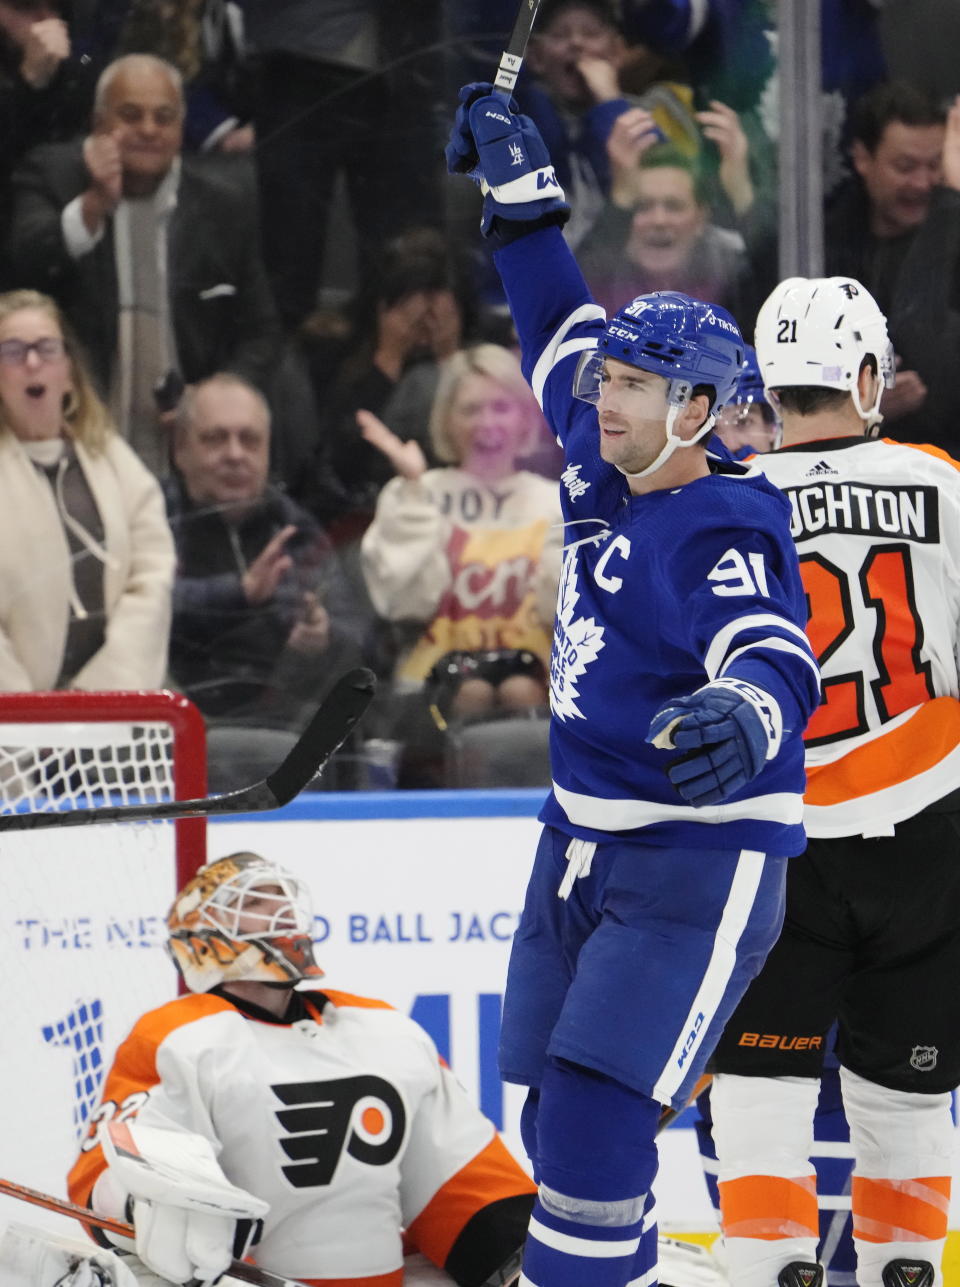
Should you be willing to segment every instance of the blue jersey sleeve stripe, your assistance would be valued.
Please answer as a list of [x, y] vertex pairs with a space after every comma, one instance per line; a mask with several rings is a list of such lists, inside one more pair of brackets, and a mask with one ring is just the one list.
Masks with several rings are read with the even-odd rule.
[[799, 645], [778, 637], [771, 636], [752, 641], [728, 654], [722, 663], [716, 677], [721, 677], [725, 675], [734, 661], [746, 653], [761, 649], [766, 649], [783, 652], [790, 652], [803, 658], [815, 673], [819, 689], [820, 679], [820, 670], [809, 649], [804, 649]]
[[716, 678], [725, 659], [732, 643], [738, 634], [753, 629], [774, 627], [801, 640], [805, 646], [808, 656], [813, 657], [805, 631], [784, 617], [773, 613], [756, 613], [737, 618], [725, 624], [712, 639], [706, 650], [703, 665], [710, 679]]
[[587, 322], [606, 322], [605, 311], [599, 306], [591, 303], [582, 305], [573, 311], [556, 331], [543, 350], [535, 365], [530, 382], [535, 395], [542, 408], [544, 388], [548, 376], [555, 365], [569, 354], [596, 347], [597, 339], [595, 335], [567, 341], [566, 337], [574, 327]]

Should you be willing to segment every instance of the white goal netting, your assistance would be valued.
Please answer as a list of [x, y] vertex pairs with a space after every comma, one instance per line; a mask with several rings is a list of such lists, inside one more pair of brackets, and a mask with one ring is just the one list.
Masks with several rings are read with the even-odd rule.
[[[0, 1090], [6, 1118], [0, 1137], [0, 1177], [58, 1196], [65, 1196], [65, 1176], [99, 1099], [103, 1078], [115, 1049], [139, 1014], [177, 995], [176, 974], [163, 949], [165, 914], [178, 884], [203, 862], [204, 821], [127, 823], [0, 833], [0, 973], [5, 991], [3, 1023], [0, 1027]], [[171, 694], [60, 694], [0, 696], [0, 813], [67, 811], [103, 803], [131, 804], [205, 795], [203, 724], [193, 707]], [[62, 1219], [0, 1195], [0, 1226], [11, 1220], [63, 1225]]]

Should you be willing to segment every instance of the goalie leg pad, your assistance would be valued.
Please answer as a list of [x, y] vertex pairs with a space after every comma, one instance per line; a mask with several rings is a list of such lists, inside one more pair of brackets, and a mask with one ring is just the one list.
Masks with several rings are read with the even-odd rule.
[[12, 1223], [6, 1229], [0, 1242], [0, 1281], [7, 1287], [138, 1287], [137, 1279], [114, 1252], [93, 1250], [89, 1241], [68, 1238], [48, 1230]]

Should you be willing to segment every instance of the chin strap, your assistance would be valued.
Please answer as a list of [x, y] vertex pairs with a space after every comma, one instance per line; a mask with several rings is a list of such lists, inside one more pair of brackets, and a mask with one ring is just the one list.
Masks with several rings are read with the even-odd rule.
[[616, 466], [621, 474], [630, 479], [638, 479], [647, 477], [661, 468], [678, 448], [688, 448], [700, 442], [712, 430], [716, 417], [716, 412], [711, 412], [704, 423], [692, 438], [684, 439], [673, 433], [673, 428], [680, 413], [688, 403], [690, 395], [690, 385], [685, 382], [677, 382], [676, 393], [671, 386], [670, 399], [664, 426], [666, 443], [650, 465], [638, 472], [631, 472]]
[[883, 415], [879, 410], [885, 386], [884, 379], [878, 378], [876, 396], [871, 407], [865, 409], [861, 403], [859, 386], [855, 383], [850, 392], [856, 411], [865, 424], [865, 437], [874, 438], [878, 436], [880, 427], [884, 419]]

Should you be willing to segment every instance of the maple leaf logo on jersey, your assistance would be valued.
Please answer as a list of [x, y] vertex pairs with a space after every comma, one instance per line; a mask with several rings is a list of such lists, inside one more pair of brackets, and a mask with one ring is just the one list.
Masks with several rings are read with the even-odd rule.
[[592, 618], [573, 617], [580, 597], [577, 587], [577, 564], [575, 548], [565, 553], [560, 583], [557, 615], [551, 661], [551, 707], [553, 714], [562, 720], [584, 717], [576, 702], [579, 697], [578, 681], [603, 647], [604, 628]]

